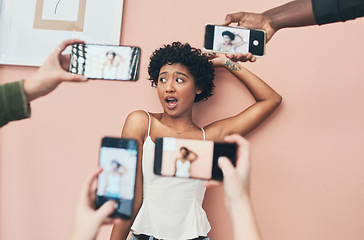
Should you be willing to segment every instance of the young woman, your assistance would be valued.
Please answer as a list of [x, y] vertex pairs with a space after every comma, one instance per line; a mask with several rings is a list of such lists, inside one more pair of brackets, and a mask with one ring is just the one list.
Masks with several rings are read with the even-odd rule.
[[198, 155], [192, 151], [185, 147], [181, 147], [180, 150], [181, 155], [175, 161], [175, 166], [176, 170], [174, 175], [177, 177], [183, 177], [187, 178], [190, 177], [190, 169], [191, 165], [198, 157]]
[[107, 172], [105, 176], [106, 180], [106, 183], [103, 195], [113, 198], [120, 198], [120, 187], [122, 186], [121, 179], [122, 175], [126, 173], [127, 172], [127, 168], [115, 160], [111, 160], [111, 169]]
[[102, 73], [102, 77], [105, 79], [116, 79], [118, 76], [118, 68], [120, 64], [122, 61], [122, 57], [118, 54], [113, 51], [108, 51], [106, 54], [106, 58], [103, 64], [102, 65], [102, 70], [101, 68]]
[[[156, 137], [176, 137], [205, 140], [223, 141], [225, 136], [235, 133], [244, 135], [251, 131], [261, 123], [277, 108], [281, 101], [281, 96], [259, 78], [239, 64], [231, 61], [224, 55], [212, 55], [208, 58], [206, 54], [188, 44], [174, 42], [155, 51], [151, 57], [148, 70], [152, 86], [156, 86], [160, 102], [164, 111], [160, 113], [151, 113], [142, 110], [132, 112], [127, 118], [122, 131], [122, 137], [138, 139], [140, 151], [135, 204], [135, 211], [136, 215], [134, 221], [124, 221], [120, 224], [115, 225], [110, 239], [125, 239], [129, 233], [130, 227], [133, 232], [131, 239], [163, 239], [167, 240], [208, 239], [207, 234], [211, 228], [205, 213], [201, 206], [205, 191], [204, 181], [193, 179], [175, 178], [158, 176], [153, 173], [154, 151]], [[234, 116], [214, 122], [202, 128], [198, 127], [192, 120], [192, 107], [194, 102], [205, 100], [212, 95], [214, 74], [214, 68], [222, 67], [228, 70], [242, 82], [242, 86], [247, 87], [257, 102]]]
[[[223, 42], [219, 44], [218, 49], [220, 51], [231, 53], [235, 53], [237, 48], [245, 43], [247, 44], [247, 42], [245, 42], [243, 37], [242, 37], [238, 34], [236, 34], [227, 30], [223, 32], [222, 31]], [[240, 38], [238, 39], [240, 40], [236, 40], [236, 37]]]

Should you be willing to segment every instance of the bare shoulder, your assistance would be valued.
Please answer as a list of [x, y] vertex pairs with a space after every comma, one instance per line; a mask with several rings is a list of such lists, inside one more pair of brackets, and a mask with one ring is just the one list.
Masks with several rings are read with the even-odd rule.
[[127, 117], [126, 121], [132, 120], [130, 121], [136, 121], [140, 123], [143, 122], [147, 121], [148, 123], [148, 117], [147, 113], [143, 110], [138, 110], [131, 112]]
[[146, 112], [142, 110], [137, 110], [132, 112], [127, 116], [122, 132], [122, 136], [125, 137], [132, 137], [136, 138], [143, 139], [147, 131], [149, 118]]

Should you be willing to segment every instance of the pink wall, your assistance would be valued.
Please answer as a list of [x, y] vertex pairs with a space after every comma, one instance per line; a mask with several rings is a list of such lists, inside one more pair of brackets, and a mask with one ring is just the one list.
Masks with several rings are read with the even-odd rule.
[[[283, 96], [284, 101], [278, 110], [262, 125], [247, 137], [252, 142], [252, 167], [251, 194], [258, 222], [265, 239], [280, 240], [364, 239], [364, 140], [363, 136], [364, 108], [364, 74], [363, 19], [325, 26], [286, 30], [277, 33], [268, 45], [267, 56], [253, 64], [249, 63], [244, 65], [267, 82]], [[64, 83], [53, 93], [32, 103], [32, 118], [10, 124], [0, 130], [0, 191], [0, 240], [23, 239], [67, 239], [70, 235], [75, 204], [82, 181], [88, 172], [97, 166], [100, 140], [104, 135], [119, 136], [127, 114], [134, 109], [161, 110], [154, 90], [146, 79], [149, 55], [163, 43], [169, 43], [175, 40], [188, 41], [194, 46], [202, 47], [204, 23], [221, 23], [227, 13], [243, 10], [259, 12], [287, 1], [249, 1], [233, 0], [229, 1], [193, 0], [178, 1], [162, 0], [149, 1], [135, 0], [125, 0], [121, 44], [141, 46], [142, 50], [140, 79], [136, 82], [121, 82], [91, 81], [84, 84]], [[224, 71], [218, 71], [216, 79], [216, 94], [207, 102], [195, 104], [195, 119], [201, 126], [217, 119], [236, 113], [252, 102], [252, 98], [236, 79]], [[211, 235], [213, 239], [231, 239], [230, 223], [224, 209], [222, 188], [208, 190], [205, 205], [212, 227]], [[0, 66], [0, 82], [13, 81], [31, 75], [35, 69], [28, 67]], [[103, 227], [99, 239], [107, 239], [111, 227]]]

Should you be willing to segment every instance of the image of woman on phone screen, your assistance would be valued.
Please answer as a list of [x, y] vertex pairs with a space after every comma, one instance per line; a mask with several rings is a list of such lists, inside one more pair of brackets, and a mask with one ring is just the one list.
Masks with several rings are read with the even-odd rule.
[[[205, 190], [204, 180], [157, 176], [153, 172], [155, 141], [156, 137], [175, 137], [204, 140], [223, 141], [225, 136], [232, 134], [246, 135], [262, 123], [279, 105], [281, 101], [281, 96], [262, 80], [238, 63], [230, 60], [223, 54], [214, 54], [208, 55], [186, 43], [175, 42], [157, 49], [151, 56], [148, 71], [152, 85], [156, 87], [157, 92], [163, 111], [156, 113], [140, 110], [130, 113], [125, 122], [122, 132], [122, 137], [136, 139], [139, 143], [139, 158], [134, 215], [134, 219], [114, 225], [110, 239], [126, 239], [131, 229], [132, 233], [131, 239], [164, 239], [169, 240], [206, 239], [211, 227], [202, 206]], [[214, 68], [224, 68], [241, 81], [241, 88], [246, 87], [254, 98], [256, 102], [247, 108], [243, 108], [233, 116], [213, 122], [201, 128], [193, 122], [192, 111], [193, 103], [205, 100], [213, 94]]]
[[175, 176], [178, 177], [182, 177], [189, 178], [190, 176], [190, 169], [192, 162], [196, 160], [198, 157], [198, 155], [192, 151], [185, 147], [181, 147], [180, 149], [180, 153], [181, 153], [180, 157], [176, 159], [175, 164], [176, 171], [175, 172]]
[[245, 39], [239, 34], [237, 34], [227, 30], [226, 30], [222, 32], [223, 42], [219, 43], [217, 50], [220, 51], [228, 53], [234, 53], [238, 52], [237, 49], [239, 47], [243, 45], [243, 44], [247, 44], [247, 42], [243, 40]]
[[102, 65], [102, 78], [107, 79], [117, 79], [119, 68], [120, 63], [124, 60], [123, 59], [121, 55], [116, 53], [116, 52], [109, 50], [111, 51], [107, 51], [105, 60]]
[[112, 160], [110, 163], [111, 166], [110, 169], [105, 172], [105, 180], [104, 193], [103, 195], [107, 197], [114, 198], [116, 199], [121, 198], [120, 193], [121, 183], [121, 179], [123, 175], [127, 172], [127, 168], [116, 160]]

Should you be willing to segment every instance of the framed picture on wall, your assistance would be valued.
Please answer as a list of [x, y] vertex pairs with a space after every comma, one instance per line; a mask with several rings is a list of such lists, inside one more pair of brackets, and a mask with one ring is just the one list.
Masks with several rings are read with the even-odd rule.
[[111, 44], [118, 45], [120, 41], [123, 8], [124, 0], [110, 0], [106, 1], [92, 0], [0, 0], [0, 64], [35, 66], [40, 66], [46, 58], [63, 40], [76, 38], [84, 40], [88, 43]]

